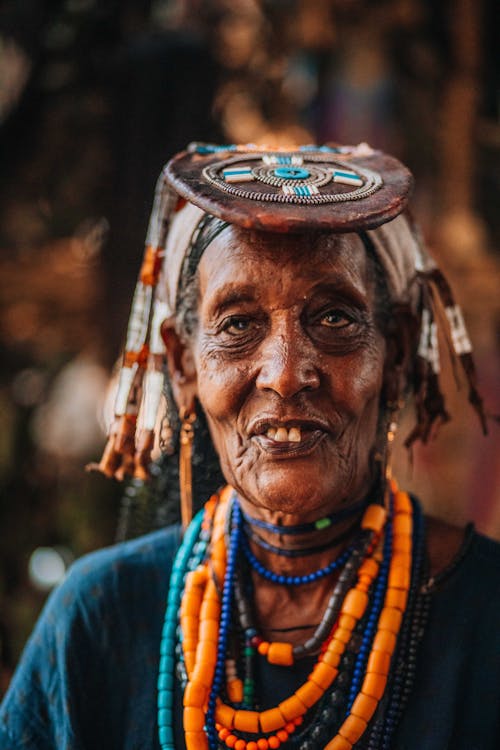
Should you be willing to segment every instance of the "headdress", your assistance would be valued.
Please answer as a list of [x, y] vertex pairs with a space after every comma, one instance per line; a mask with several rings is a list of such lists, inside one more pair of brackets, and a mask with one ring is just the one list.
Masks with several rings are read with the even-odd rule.
[[147, 478], [165, 373], [165, 348], [159, 331], [163, 322], [176, 316], [181, 279], [193, 274], [203, 250], [227, 224], [262, 231], [288, 233], [327, 231], [335, 233], [357, 232], [369, 244], [382, 267], [392, 302], [406, 304], [420, 323], [420, 338], [411, 387], [415, 395], [417, 423], [406, 443], [428, 439], [434, 426], [449, 419], [439, 382], [441, 345], [445, 342], [455, 369], [460, 362], [469, 384], [469, 399], [487, 430], [482, 402], [476, 387], [471, 347], [462, 316], [445, 278], [425, 248], [405, 210], [412, 185], [411, 175], [399, 161], [367, 146], [304, 146], [282, 150], [253, 146], [216, 146], [196, 143], [167, 163], [158, 180], [142, 266], [134, 296], [116, 398], [113, 421], [104, 453], [98, 468], [108, 476]]

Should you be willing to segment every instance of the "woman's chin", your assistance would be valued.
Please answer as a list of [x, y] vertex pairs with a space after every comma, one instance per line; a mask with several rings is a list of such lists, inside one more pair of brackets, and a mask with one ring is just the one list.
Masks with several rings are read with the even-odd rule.
[[323, 475], [323, 481], [318, 481], [318, 475], [310, 476], [304, 471], [298, 472], [282, 470], [280, 472], [272, 471], [262, 471], [253, 481], [247, 476], [238, 488], [240, 493], [246, 499], [253, 505], [274, 513], [284, 513], [297, 516], [314, 518], [333, 509], [337, 504], [342, 502], [344, 494], [333, 478], [329, 481], [327, 476]]

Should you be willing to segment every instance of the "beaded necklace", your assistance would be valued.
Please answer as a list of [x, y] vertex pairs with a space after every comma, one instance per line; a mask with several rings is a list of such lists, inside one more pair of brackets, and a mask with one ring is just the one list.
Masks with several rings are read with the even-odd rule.
[[351, 537], [358, 526], [358, 522], [356, 521], [341, 533], [334, 537], [324, 544], [310, 547], [289, 549], [274, 545], [262, 538], [259, 534], [252, 530], [248, 524], [244, 524], [244, 530], [248, 537], [260, 547], [279, 556], [291, 558], [300, 557], [304, 557], [322, 552], [338, 545]]
[[[218, 499], [212, 498], [188, 529], [173, 566], [161, 646], [160, 671], [158, 681], [158, 721], [161, 750], [174, 750], [173, 716], [176, 634], [179, 625], [184, 680], [183, 725], [187, 750], [216, 750], [230, 748], [237, 750], [267, 750], [285, 745], [298, 750], [348, 750], [362, 742], [369, 748], [388, 747], [412, 682], [412, 675], [393, 674], [390, 666], [404, 664], [426, 617], [426, 602], [417, 594], [422, 565], [419, 511], [414, 511], [408, 496], [392, 486], [389, 514], [381, 505], [368, 505], [362, 517], [358, 540], [334, 562], [341, 571], [320, 623], [312, 637], [299, 646], [265, 641], [259, 637], [245, 599], [242, 579], [244, 567], [249, 564], [238, 503], [230, 504], [231, 488], [226, 488]], [[318, 654], [308, 680], [272, 709], [259, 710], [253, 677], [253, 663], [258, 652], [271, 664], [290, 665], [303, 656]], [[314, 582], [324, 568], [309, 576], [287, 577], [278, 585], [304, 585]], [[225, 535], [228, 513], [231, 527]], [[412, 617], [404, 617], [408, 605]], [[237, 649], [241, 638], [244, 648]]]
[[364, 499], [348, 507], [332, 513], [315, 521], [301, 524], [285, 526], [273, 524], [253, 517], [242, 511], [245, 521], [248, 524], [279, 535], [299, 535], [325, 529], [360, 512], [367, 506], [367, 500]]

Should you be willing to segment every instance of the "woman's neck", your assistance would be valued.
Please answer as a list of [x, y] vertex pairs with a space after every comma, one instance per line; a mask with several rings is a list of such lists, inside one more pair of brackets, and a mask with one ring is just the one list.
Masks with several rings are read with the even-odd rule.
[[[257, 508], [241, 497], [237, 498], [245, 518], [244, 528], [251, 551], [265, 567], [278, 574], [299, 576], [309, 574], [327, 565], [341, 553], [356, 538], [364, 509], [375, 493], [370, 493], [368, 497], [357, 497], [321, 515], [310, 515], [286, 514], [279, 511], [274, 512], [264, 508]], [[270, 524], [274, 529], [266, 528]], [[292, 528], [295, 533], [288, 533]]]

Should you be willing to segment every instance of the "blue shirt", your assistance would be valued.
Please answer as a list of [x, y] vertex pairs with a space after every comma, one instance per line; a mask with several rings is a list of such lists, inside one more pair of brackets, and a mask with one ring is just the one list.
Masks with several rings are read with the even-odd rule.
[[[178, 527], [173, 527], [85, 556], [73, 566], [64, 582], [51, 595], [27, 645], [0, 712], [0, 750], [158, 750], [156, 719], [156, 684], [160, 641], [170, 569], [180, 536]], [[394, 745], [399, 750], [498, 750], [500, 746], [500, 545], [475, 533], [463, 558], [433, 594], [430, 617], [420, 651], [415, 686]], [[267, 681], [273, 703], [290, 694], [290, 672], [283, 682], [275, 671]]]

